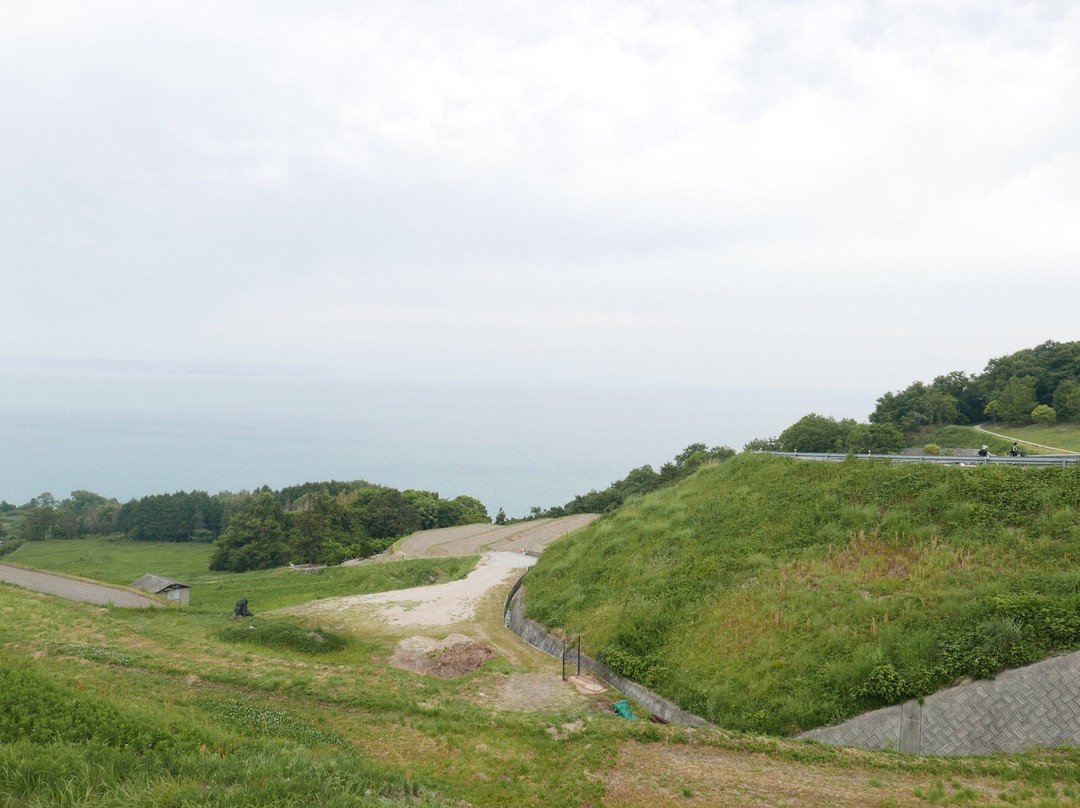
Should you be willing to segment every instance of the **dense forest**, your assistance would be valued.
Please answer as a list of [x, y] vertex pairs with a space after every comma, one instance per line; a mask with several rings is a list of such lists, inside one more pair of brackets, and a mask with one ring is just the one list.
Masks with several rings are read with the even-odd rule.
[[746, 450], [768, 449], [811, 452], [833, 451], [887, 453], [915, 444], [930, 431], [953, 425], [969, 425], [989, 421], [1011, 424], [1052, 423], [1061, 421], [1080, 422], [1080, 342], [1048, 342], [990, 360], [982, 373], [971, 375], [959, 370], [938, 376], [930, 383], [915, 381], [903, 390], [885, 393], [879, 400], [866, 425], [847, 418], [839, 421], [812, 412], [790, 426], [777, 437], [752, 441], [745, 446]]
[[399, 490], [362, 481], [305, 483], [275, 491], [266, 486], [253, 492], [210, 494], [200, 491], [145, 496], [124, 504], [88, 491], [75, 491], [61, 502], [47, 492], [20, 507], [0, 502], [0, 553], [10, 552], [23, 541], [117, 535], [134, 541], [217, 542], [212, 568], [235, 571], [278, 566], [288, 563], [335, 563], [350, 557], [365, 557], [386, 548], [395, 538], [423, 529], [491, 521], [484, 504], [469, 495], [443, 500], [436, 491]]

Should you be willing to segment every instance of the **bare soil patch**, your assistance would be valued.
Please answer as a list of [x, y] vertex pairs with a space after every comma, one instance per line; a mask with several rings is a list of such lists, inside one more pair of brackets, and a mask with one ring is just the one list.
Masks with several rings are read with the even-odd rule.
[[580, 697], [570, 683], [563, 681], [559, 675], [551, 673], [514, 673], [507, 675], [500, 675], [499, 678], [485, 685], [481, 691], [477, 693], [478, 698], [493, 709], [507, 711], [530, 711], [539, 710], [556, 711], [580, 707], [582, 702]]
[[459, 634], [452, 634], [441, 641], [421, 636], [408, 638], [400, 642], [390, 660], [391, 666], [421, 674], [444, 679], [458, 678], [477, 669], [497, 655], [492, 649], [470, 637]]

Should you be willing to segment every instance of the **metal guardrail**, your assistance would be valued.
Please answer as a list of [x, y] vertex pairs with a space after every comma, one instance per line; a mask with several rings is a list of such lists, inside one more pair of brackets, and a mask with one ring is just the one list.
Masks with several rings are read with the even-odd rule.
[[1038, 455], [1017, 457], [992, 455], [987, 457], [973, 456], [919, 455], [828, 453], [813, 453], [773, 451], [769, 454], [800, 459], [836, 462], [842, 461], [852, 457], [857, 458], [886, 460], [896, 463], [932, 463], [965, 466], [1002, 465], [1048, 467], [1066, 467], [1080, 462], [1080, 454]]

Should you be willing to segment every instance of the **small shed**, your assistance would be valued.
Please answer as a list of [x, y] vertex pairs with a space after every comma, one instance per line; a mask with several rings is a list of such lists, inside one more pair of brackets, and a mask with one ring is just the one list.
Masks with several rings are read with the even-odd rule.
[[190, 586], [171, 579], [151, 574], [147, 574], [138, 579], [131, 584], [132, 587], [142, 589], [153, 594], [163, 595], [170, 601], [176, 602], [180, 605], [189, 605]]

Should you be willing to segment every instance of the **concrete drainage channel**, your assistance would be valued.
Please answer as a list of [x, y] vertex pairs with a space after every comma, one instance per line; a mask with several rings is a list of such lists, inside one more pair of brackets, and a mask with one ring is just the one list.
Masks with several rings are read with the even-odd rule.
[[[575, 654], [575, 664], [580, 658], [580, 667], [589, 671], [623, 694], [631, 698], [663, 722], [691, 726], [716, 726], [700, 717], [689, 713], [633, 681], [617, 675], [606, 666], [587, 656]], [[566, 644], [537, 623], [524, 616], [523, 587], [526, 572], [517, 580], [504, 601], [503, 618], [504, 625], [529, 644], [556, 658], [563, 658]]]

